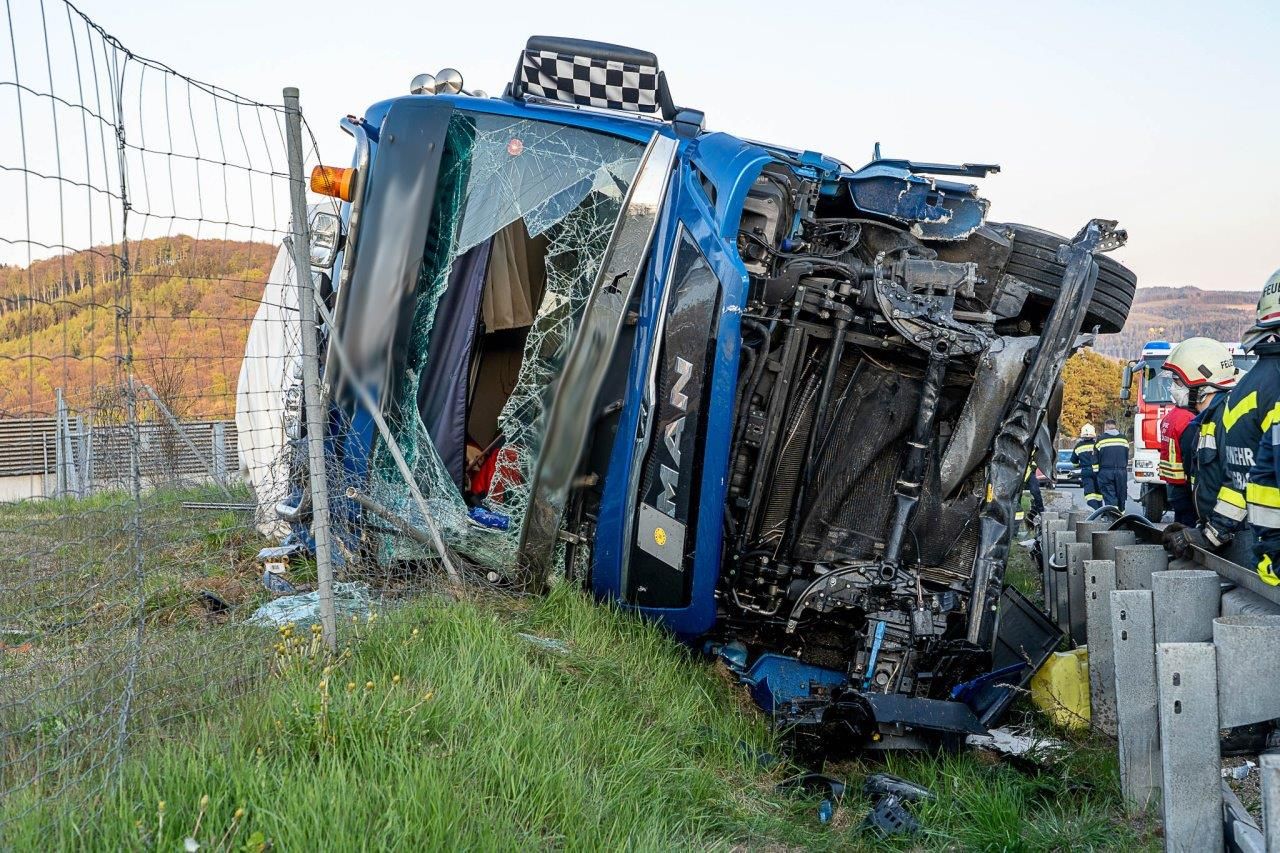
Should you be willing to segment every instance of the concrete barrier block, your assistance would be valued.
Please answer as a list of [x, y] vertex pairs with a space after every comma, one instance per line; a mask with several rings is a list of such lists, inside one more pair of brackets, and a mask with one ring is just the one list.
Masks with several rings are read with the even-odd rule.
[[1263, 828], [1265, 837], [1265, 848], [1268, 853], [1280, 853], [1280, 755], [1270, 755], [1264, 754], [1259, 757], [1261, 781]]
[[1068, 621], [1070, 637], [1073, 643], [1078, 646], [1086, 644], [1086, 601], [1084, 563], [1089, 560], [1092, 550], [1092, 545], [1082, 541], [1065, 545], [1067, 566], [1068, 608], [1069, 617]]
[[1167, 570], [1152, 574], [1153, 605], [1156, 643], [1194, 643], [1211, 642], [1213, 638], [1213, 624], [1219, 613], [1221, 593], [1221, 581], [1216, 572], [1201, 569], [1191, 570]]
[[1115, 558], [1117, 573], [1117, 589], [1151, 589], [1151, 575], [1156, 571], [1162, 571], [1168, 568], [1168, 556], [1162, 546], [1151, 544], [1137, 544], [1115, 547]]
[[1104, 530], [1096, 531], [1092, 534], [1094, 550], [1093, 559], [1115, 561], [1115, 549], [1119, 546], [1132, 545], [1136, 544], [1136, 535], [1131, 530]]
[[1165, 849], [1177, 853], [1196, 853], [1222, 850], [1224, 841], [1221, 785], [1215, 649], [1212, 643], [1166, 643], [1156, 645], [1156, 652]]
[[1117, 730], [1122, 794], [1130, 813], [1142, 812], [1157, 805], [1160, 800], [1160, 757], [1155, 675], [1152, 595], [1149, 590], [1115, 590], [1110, 595], [1111, 627], [1113, 640]]
[[1280, 615], [1236, 615], [1216, 618], [1213, 624], [1213, 641], [1217, 648], [1219, 704], [1219, 713], [1222, 727], [1227, 728], [1280, 718], [1280, 644]]
[[1067, 546], [1075, 543], [1075, 532], [1069, 529], [1054, 533], [1054, 563], [1064, 567], [1063, 571], [1051, 571], [1051, 581], [1054, 587], [1054, 599], [1055, 605], [1053, 615], [1055, 624], [1065, 633], [1070, 633], [1069, 582], [1067, 571]]
[[1088, 560], [1084, 564], [1086, 619], [1086, 636], [1088, 649], [1091, 707], [1091, 724], [1094, 729], [1113, 737], [1116, 735], [1115, 664], [1111, 622], [1110, 595], [1115, 589], [1115, 566], [1112, 560]]
[[[1077, 538], [1077, 542], [1090, 544], [1092, 550], [1092, 537], [1095, 532], [1101, 532], [1106, 530], [1108, 526], [1108, 522], [1092, 521], [1083, 521], [1077, 523], [1074, 527]], [[1094, 559], [1092, 552], [1087, 559]]]

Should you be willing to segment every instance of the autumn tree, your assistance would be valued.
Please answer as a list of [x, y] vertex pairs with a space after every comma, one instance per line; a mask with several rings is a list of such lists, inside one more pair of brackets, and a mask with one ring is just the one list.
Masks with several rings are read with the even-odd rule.
[[1123, 404], [1119, 399], [1123, 368], [1123, 362], [1099, 354], [1091, 349], [1083, 349], [1069, 358], [1063, 368], [1063, 401], [1058, 430], [1059, 438], [1075, 437], [1085, 422], [1091, 422], [1100, 432], [1104, 420], [1109, 417], [1123, 424]]

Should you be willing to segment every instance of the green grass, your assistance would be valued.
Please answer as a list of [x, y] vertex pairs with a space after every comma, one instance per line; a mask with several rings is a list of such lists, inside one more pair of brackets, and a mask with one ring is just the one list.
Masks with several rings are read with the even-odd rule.
[[[1065, 734], [1071, 749], [1055, 767], [1018, 769], [983, 753], [870, 756], [827, 769], [849, 783], [849, 797], [829, 826], [817, 821], [815, 796], [777, 793], [776, 783], [799, 769], [783, 761], [764, 766], [756, 756], [783, 753], [782, 744], [733, 679], [656, 628], [562, 586], [544, 598], [480, 597], [455, 603], [422, 596], [373, 620], [344, 625], [342, 656], [329, 661], [309, 635], [283, 637], [239, 624], [261, 598], [252, 556], [262, 542], [240, 517], [182, 511], [183, 493], [148, 496], [143, 535], [146, 560], [140, 586], [129, 567], [126, 499], [105, 495], [71, 506], [47, 502], [0, 509], [0, 530], [34, 554], [11, 559], [8, 621], [29, 620], [33, 649], [0, 657], [5, 679], [0, 695], [42, 697], [5, 708], [0, 778], [11, 795], [0, 804], [0, 847], [7, 849], [174, 850], [192, 836], [207, 850], [399, 849], [403, 848], [882, 849], [886, 844], [859, 827], [868, 805], [857, 792], [866, 773], [883, 768], [928, 786], [938, 799], [917, 808], [924, 832], [886, 843], [902, 850], [997, 850], [1144, 849], [1155, 843], [1145, 823], [1128, 821], [1121, 811], [1113, 744]], [[128, 741], [119, 773], [109, 776], [116, 718], [101, 709], [124, 689], [121, 661], [136, 633], [133, 602], [141, 588], [146, 631]], [[193, 591], [209, 587], [242, 594], [230, 623], [192, 615]], [[71, 567], [95, 584], [88, 619], [54, 631], [84, 603], [53, 600]], [[1040, 581], [1024, 550], [1014, 545], [1007, 578], [1035, 598]], [[1022, 705], [1014, 716], [1048, 727]], [[520, 634], [552, 639], [560, 646], [547, 649]], [[32, 695], [52, 678], [59, 689]]]
[[[854, 793], [829, 827], [817, 822], [813, 797], [778, 794], [773, 786], [795, 768], [761, 765], [754, 756], [779, 750], [766, 723], [727, 678], [652, 627], [561, 587], [542, 600], [497, 599], [449, 604], [423, 601], [358, 626], [362, 638], [330, 667], [302, 636], [261, 692], [135, 738], [118, 782], [81, 811], [32, 794], [8, 803], [6, 848], [178, 849], [189, 835], [209, 849], [254, 849], [268, 841], [278, 850], [539, 847], [667, 849], [676, 848], [872, 849], [876, 840], [858, 828], [867, 805]], [[1144, 843], [1119, 815], [1114, 759], [1096, 745], [1078, 742], [1062, 766], [1032, 776], [975, 754], [892, 757], [886, 768], [929, 786], [940, 798], [919, 810], [925, 834], [893, 845], [901, 849], [1135, 849]], [[880, 764], [868, 759], [834, 768], [856, 790], [862, 775]], [[564, 651], [548, 650], [521, 637], [521, 633], [558, 640]]]

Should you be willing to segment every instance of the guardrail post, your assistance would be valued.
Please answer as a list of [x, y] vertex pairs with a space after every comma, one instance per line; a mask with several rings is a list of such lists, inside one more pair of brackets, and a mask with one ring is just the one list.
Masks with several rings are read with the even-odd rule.
[[1063, 567], [1061, 571], [1051, 571], [1054, 588], [1054, 599], [1055, 603], [1054, 620], [1057, 627], [1065, 633], [1070, 633], [1069, 579], [1067, 573], [1067, 546], [1076, 542], [1074, 530], [1070, 527], [1053, 535], [1053, 559], [1055, 564]]
[[1067, 524], [1065, 520], [1060, 518], [1046, 522], [1042, 528], [1041, 541], [1042, 581], [1045, 609], [1051, 620], [1056, 623], [1057, 615], [1057, 607], [1056, 594], [1057, 590], [1056, 573], [1052, 571], [1049, 564], [1055, 553], [1057, 534], [1066, 530]]
[[1086, 643], [1086, 601], [1084, 563], [1089, 559], [1092, 552], [1092, 545], [1084, 542], [1076, 542], [1065, 545], [1067, 568], [1068, 611], [1068, 623], [1070, 636], [1073, 643], [1078, 646]]
[[1136, 544], [1136, 536], [1133, 531], [1125, 530], [1104, 530], [1093, 532], [1092, 537], [1094, 549], [1093, 559], [1115, 561], [1115, 551], [1117, 547]]
[[1156, 650], [1165, 850], [1190, 853], [1222, 850], [1224, 841], [1221, 785], [1215, 649], [1212, 643], [1161, 643]]
[[1113, 641], [1111, 627], [1110, 594], [1115, 590], [1115, 566], [1112, 560], [1090, 560], [1084, 562], [1086, 625], [1090, 686], [1091, 724], [1094, 729], [1114, 737], [1116, 732], [1115, 666]]
[[1156, 643], [1198, 643], [1211, 642], [1213, 638], [1213, 624], [1218, 615], [1221, 595], [1220, 580], [1216, 573], [1208, 570], [1167, 570], [1153, 573], [1152, 580], [1155, 637]]
[[1125, 545], [1115, 548], [1115, 558], [1117, 574], [1117, 588], [1122, 589], [1151, 589], [1151, 576], [1156, 571], [1168, 569], [1168, 557], [1162, 545], [1148, 544]]
[[1261, 781], [1263, 827], [1265, 836], [1265, 848], [1268, 853], [1280, 853], [1280, 754], [1264, 754], [1259, 757]]
[[1088, 544], [1090, 545], [1091, 553], [1086, 559], [1092, 559], [1097, 558], [1092, 553], [1092, 537], [1095, 532], [1101, 532], [1106, 530], [1109, 525], [1105, 522], [1091, 521], [1085, 521], [1076, 523], [1074, 528], [1077, 536], [1077, 542]]
[[1117, 730], [1122, 794], [1130, 812], [1140, 812], [1157, 805], [1160, 797], [1161, 771], [1155, 672], [1152, 594], [1149, 590], [1116, 590], [1110, 594], [1115, 676]]
[[1280, 718], [1280, 631], [1280, 615], [1238, 615], [1218, 618], [1213, 621], [1213, 639], [1218, 651], [1219, 716], [1221, 727], [1228, 728]]

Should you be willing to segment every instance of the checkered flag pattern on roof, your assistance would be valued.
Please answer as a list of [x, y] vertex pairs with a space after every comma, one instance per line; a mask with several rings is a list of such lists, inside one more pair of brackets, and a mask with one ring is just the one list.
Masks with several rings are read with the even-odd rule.
[[522, 57], [521, 76], [526, 92], [533, 96], [590, 107], [651, 113], [658, 111], [658, 70], [656, 66], [648, 66], [540, 50], [525, 50]]

